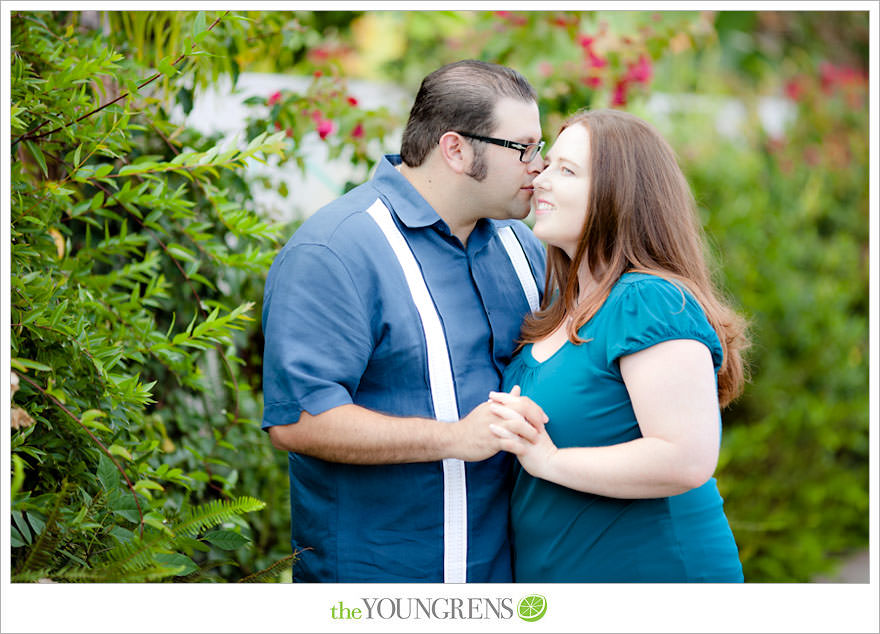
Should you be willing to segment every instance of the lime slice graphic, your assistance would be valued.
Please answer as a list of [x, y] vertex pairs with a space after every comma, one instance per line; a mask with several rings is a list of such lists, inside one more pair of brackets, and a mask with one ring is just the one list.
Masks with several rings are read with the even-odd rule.
[[547, 603], [545, 597], [538, 595], [530, 595], [523, 598], [518, 605], [518, 615], [523, 621], [532, 622], [539, 620], [545, 615], [547, 608]]

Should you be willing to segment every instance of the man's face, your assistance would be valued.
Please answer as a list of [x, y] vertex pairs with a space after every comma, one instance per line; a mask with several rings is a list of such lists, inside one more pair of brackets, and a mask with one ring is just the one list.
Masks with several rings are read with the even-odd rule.
[[[486, 165], [486, 177], [481, 180], [472, 179], [469, 188], [468, 203], [474, 210], [477, 216], [497, 219], [524, 218], [529, 214], [532, 191], [532, 181], [544, 165], [540, 153], [529, 163], [520, 162], [520, 151], [496, 145], [475, 141], [482, 144], [483, 159]], [[537, 103], [503, 97], [496, 103], [494, 112], [497, 126], [488, 136], [526, 144], [541, 141], [541, 130]]]

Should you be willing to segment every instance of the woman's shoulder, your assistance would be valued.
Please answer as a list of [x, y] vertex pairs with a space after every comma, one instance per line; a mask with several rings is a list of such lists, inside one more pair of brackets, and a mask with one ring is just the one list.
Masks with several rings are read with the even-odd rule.
[[700, 304], [682, 282], [665, 278], [658, 275], [634, 272], [624, 274], [612, 289], [606, 302], [605, 322], [611, 348], [609, 358], [614, 359], [666, 340], [683, 338], [700, 340], [708, 346], [716, 358], [716, 363], [720, 365], [721, 349], [717, 336]]
[[693, 297], [684, 284], [676, 280], [671, 280], [656, 274], [637, 272], [629, 272], [623, 274], [612, 288], [608, 298], [608, 302], [617, 302], [637, 296], [641, 301], [652, 303], [658, 301], [665, 304], [671, 299], [682, 303], [686, 303], [695, 301]]

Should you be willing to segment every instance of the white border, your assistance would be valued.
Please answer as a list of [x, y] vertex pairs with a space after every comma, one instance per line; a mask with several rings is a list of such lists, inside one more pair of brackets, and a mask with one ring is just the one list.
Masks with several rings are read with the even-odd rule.
[[[566, 584], [537, 586], [505, 584], [456, 586], [439, 584], [418, 585], [197, 585], [122, 584], [40, 585], [9, 584], [9, 513], [0, 513], [0, 557], [0, 632], [315, 632], [358, 631], [409, 632], [413, 631], [546, 632], [880, 632], [878, 605], [878, 457], [878, 304], [878, 200], [877, 195], [878, 101], [878, 10], [876, 2], [675, 2], [662, 3], [662, 10], [702, 9], [719, 10], [862, 10], [870, 13], [870, 311], [870, 535], [870, 584], [745, 584], [738, 586], [617, 586]], [[342, 600], [353, 604], [363, 597], [391, 596], [472, 597], [512, 596], [514, 600], [531, 593], [545, 594], [549, 605], [547, 615], [537, 623], [478, 621], [380, 621], [376, 623], [332, 621], [329, 616], [331, 606]], [[3, 153], [0, 157], [0, 258], [1, 270], [0, 323], [9, 324], [9, 110], [9, 15], [12, 10], [148, 9], [168, 3], [48, 2], [15, 2], [2, 2], [0, 81], [0, 141]], [[535, 2], [453, 2], [404, 5], [409, 9], [535, 9]], [[541, 9], [658, 9], [658, 3], [550, 2], [541, 3]], [[3, 446], [0, 456], [0, 474], [10, 474], [8, 410], [0, 406]], [[315, 2], [257, 2], [247, 4], [247, 9], [317, 9]], [[176, 2], [174, 9], [241, 9], [244, 3], [216, 2]], [[320, 9], [363, 10], [365, 2], [322, 2]], [[9, 477], [0, 475], [0, 501], [8, 509]], [[0, 345], [0, 368], [5, 373], [9, 366], [9, 349]], [[397, 2], [366, 3], [372, 9], [401, 9]], [[0, 395], [8, 402], [8, 386], [0, 380]]]

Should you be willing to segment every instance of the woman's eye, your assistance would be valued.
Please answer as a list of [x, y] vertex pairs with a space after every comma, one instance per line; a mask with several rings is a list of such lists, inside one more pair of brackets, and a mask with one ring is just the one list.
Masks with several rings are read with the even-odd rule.
[[561, 171], [563, 174], [574, 175], [574, 172], [570, 169], [566, 167], [562, 167], [561, 170]]

